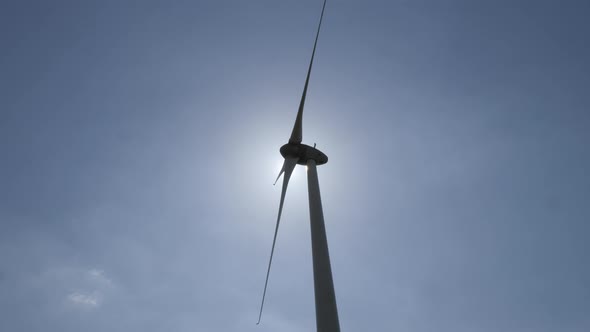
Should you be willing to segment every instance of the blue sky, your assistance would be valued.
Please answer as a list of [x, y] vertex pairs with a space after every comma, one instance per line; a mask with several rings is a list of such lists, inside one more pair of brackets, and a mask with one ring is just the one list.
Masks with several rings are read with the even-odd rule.
[[[287, 196], [262, 324], [255, 326], [281, 189], [272, 185], [282, 162], [278, 149], [288, 139], [296, 113], [321, 5], [319, 0], [279, 1], [87, 1], [3, 1], [0, 9], [0, 331], [312, 331], [315, 325], [305, 169], [295, 169]], [[331, 161], [318, 168], [342, 331], [568, 331], [590, 330], [589, 204], [590, 48], [588, 41], [590, 5], [585, 1], [376, 1], [328, 1], [304, 116], [304, 143], [317, 143]]]

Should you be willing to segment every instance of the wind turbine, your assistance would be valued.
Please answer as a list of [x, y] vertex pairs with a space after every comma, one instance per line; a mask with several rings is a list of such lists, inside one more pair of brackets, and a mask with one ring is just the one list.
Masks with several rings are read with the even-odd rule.
[[302, 95], [294, 126], [288, 142], [280, 148], [280, 152], [284, 159], [284, 163], [275, 183], [284, 174], [278, 214], [265, 283], [258, 323], [260, 323], [273, 255], [286, 192], [289, 180], [296, 165], [307, 165], [308, 183], [313, 264], [316, 322], [317, 332], [339, 332], [340, 330], [328, 248], [320, 194], [319, 184], [316, 166], [326, 164], [329, 159], [325, 154], [314, 147], [302, 144], [302, 116], [311, 72], [319, 34], [326, 4], [326, 0], [324, 0], [310, 62]]

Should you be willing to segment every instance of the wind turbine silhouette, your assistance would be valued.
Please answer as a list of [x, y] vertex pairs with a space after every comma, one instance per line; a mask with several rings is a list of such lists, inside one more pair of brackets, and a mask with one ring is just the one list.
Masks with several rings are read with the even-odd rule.
[[302, 144], [302, 116], [311, 72], [319, 34], [326, 4], [326, 0], [324, 0], [311, 58], [301, 99], [295, 123], [288, 143], [280, 147], [280, 152], [284, 159], [284, 163], [275, 183], [284, 174], [278, 214], [271, 251], [258, 322], [260, 323], [268, 282], [281, 215], [288, 183], [296, 164], [307, 165], [311, 232], [316, 316], [317, 332], [339, 332], [340, 330], [328, 248], [323, 215], [317, 170], [316, 166], [327, 163], [328, 158], [325, 154], [314, 147]]

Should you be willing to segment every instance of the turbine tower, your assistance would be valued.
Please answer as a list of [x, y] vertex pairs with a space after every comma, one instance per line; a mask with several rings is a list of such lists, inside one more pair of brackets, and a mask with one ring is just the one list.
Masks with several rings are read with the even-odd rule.
[[324, 0], [310, 62], [300, 103], [295, 122], [289, 141], [279, 149], [284, 159], [284, 163], [275, 183], [284, 174], [278, 214], [263, 294], [258, 323], [260, 323], [273, 255], [282, 211], [286, 192], [289, 180], [296, 165], [307, 165], [308, 187], [313, 265], [316, 320], [317, 332], [339, 332], [340, 329], [327, 241], [321, 201], [317, 170], [316, 166], [326, 164], [329, 159], [325, 154], [314, 147], [302, 144], [302, 116], [311, 72], [319, 34], [326, 4], [326, 0]]

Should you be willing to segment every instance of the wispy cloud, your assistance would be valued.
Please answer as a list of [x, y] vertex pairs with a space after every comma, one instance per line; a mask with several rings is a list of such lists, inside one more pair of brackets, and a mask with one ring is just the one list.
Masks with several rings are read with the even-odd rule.
[[79, 306], [90, 307], [98, 307], [100, 304], [100, 294], [96, 291], [89, 294], [79, 292], [75, 292], [68, 294], [67, 298], [69, 302]]
[[95, 269], [91, 269], [86, 272], [88, 278], [92, 281], [100, 285], [105, 286], [110, 286], [112, 285], [112, 281], [110, 278], [106, 277], [104, 272], [103, 270]]
[[106, 275], [105, 271], [97, 268], [63, 267], [55, 267], [45, 271], [35, 279], [35, 284], [44, 289], [52, 289], [56, 294], [60, 294], [57, 301], [64, 301], [70, 308], [84, 308], [89, 309], [101, 307], [105, 302], [106, 298], [114, 288], [114, 283], [112, 279]]
[[79, 307], [92, 308], [98, 308], [103, 302], [104, 292], [113, 287], [113, 283], [112, 280], [106, 276], [104, 270], [93, 268], [86, 270], [80, 271], [82, 282], [78, 284], [83, 286], [81, 289], [70, 293], [67, 296], [67, 300], [71, 303]]

